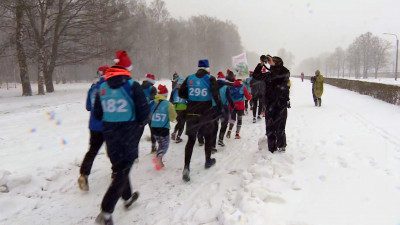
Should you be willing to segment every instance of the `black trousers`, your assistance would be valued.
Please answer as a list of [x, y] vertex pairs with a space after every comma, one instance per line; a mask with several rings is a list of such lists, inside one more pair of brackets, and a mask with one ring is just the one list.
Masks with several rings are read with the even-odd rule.
[[180, 137], [182, 134], [184, 129], [186, 116], [186, 110], [177, 110], [177, 124], [176, 124], [173, 132], [178, 134], [176, 135]]
[[269, 151], [273, 152], [277, 150], [277, 148], [286, 147], [286, 138], [285, 129], [287, 117], [287, 107], [271, 108], [267, 107], [266, 115], [265, 117], [266, 129], [266, 133], [268, 140], [268, 145]]
[[220, 119], [221, 121], [221, 127], [219, 133], [219, 139], [222, 140], [223, 140], [227, 129], [230, 117], [230, 112], [228, 106], [224, 106], [224, 110], [222, 114]]
[[104, 141], [104, 139], [102, 131], [96, 131], [90, 130], [90, 139], [89, 143], [90, 147], [83, 160], [80, 169], [80, 174], [89, 175], [90, 175], [91, 170], [94, 160]]
[[215, 124], [212, 116], [206, 115], [205, 116], [187, 115], [186, 126], [186, 132], [188, 139], [187, 143], [185, 147], [185, 167], [189, 167], [192, 155], [194, 145], [196, 141], [196, 137], [199, 132], [204, 136], [205, 148], [205, 158], [208, 162], [211, 158], [211, 152], [213, 145], [214, 128]]
[[[254, 96], [251, 101], [253, 101], [253, 109], [252, 107], [253, 113], [253, 117], [260, 116], [262, 111], [263, 111], [263, 100], [262, 96]], [[258, 109], [258, 115], [257, 112], [257, 107]]]
[[236, 120], [237, 120], [236, 134], [239, 134], [242, 124], [242, 117], [244, 114], [244, 110], [240, 110], [234, 109], [231, 114], [231, 119], [229, 127], [230, 132], [232, 130], [235, 124]]
[[217, 136], [219, 128], [219, 120], [217, 119], [213, 122], [214, 124], [213, 134], [212, 141], [212, 145], [215, 149], [217, 141]]
[[318, 99], [314, 92], [314, 88], [312, 88], [313, 101], [314, 101], [315, 106], [317, 106], [317, 101]]
[[104, 131], [103, 133], [107, 147], [107, 153], [112, 164], [112, 181], [105, 194], [101, 206], [103, 212], [113, 213], [116, 204], [120, 198], [127, 200], [131, 197], [132, 193], [129, 176], [130, 171], [134, 161], [138, 156], [138, 145], [143, 132], [141, 127], [136, 122], [125, 126], [112, 126], [108, 128], [104, 127]]

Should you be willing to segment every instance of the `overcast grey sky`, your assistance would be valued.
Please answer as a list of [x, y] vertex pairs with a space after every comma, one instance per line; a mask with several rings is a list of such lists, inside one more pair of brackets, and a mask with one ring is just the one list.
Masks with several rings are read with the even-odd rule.
[[320, 53], [332, 51], [339, 46], [346, 48], [359, 35], [369, 31], [390, 41], [395, 45], [395, 37], [382, 35], [383, 32], [396, 33], [400, 39], [400, 0], [272, 0], [164, 0], [172, 17], [186, 19], [195, 15], [208, 15], [224, 20], [230, 20], [238, 26], [245, 50], [261, 53], [276, 54], [277, 50], [282, 47], [295, 54], [297, 66], [302, 59], [313, 56], [317, 57]]

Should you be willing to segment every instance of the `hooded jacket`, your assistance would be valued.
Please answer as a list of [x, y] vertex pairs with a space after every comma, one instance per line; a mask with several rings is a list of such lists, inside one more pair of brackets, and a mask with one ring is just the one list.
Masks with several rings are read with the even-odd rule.
[[321, 98], [323, 93], [324, 78], [321, 74], [315, 76], [315, 81], [313, 87], [314, 93], [316, 97], [317, 95], [317, 98]]

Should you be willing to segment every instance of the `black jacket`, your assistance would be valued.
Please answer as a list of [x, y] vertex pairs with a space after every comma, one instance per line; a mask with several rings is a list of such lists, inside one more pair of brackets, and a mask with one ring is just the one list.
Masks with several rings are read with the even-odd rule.
[[141, 86], [143, 90], [144, 90], [150, 87], [151, 86], [152, 86], [150, 96], [150, 100], [154, 100], [156, 93], [157, 95], [157, 90], [152, 83], [146, 80], [143, 81]]
[[258, 80], [253, 78], [250, 82], [251, 96], [252, 94], [253, 98], [263, 98], [263, 97], [265, 94], [265, 90], [266, 86], [264, 81], [262, 80]]
[[261, 79], [265, 84], [265, 90], [264, 94], [265, 104], [267, 108], [273, 108], [277, 107], [281, 108], [285, 107], [289, 107], [289, 103], [290, 75], [290, 71], [281, 63], [275, 66], [271, 66], [269, 71], [265, 73], [262, 73], [262, 65], [258, 64], [254, 70], [253, 79], [260, 81]]
[[[212, 105], [212, 101], [201, 102], [189, 101], [188, 100], [187, 107], [187, 115], [206, 115], [214, 112]], [[216, 103], [218, 110], [221, 111], [222, 109], [222, 105], [219, 94], [219, 90], [217, 82], [215, 78], [216, 77], [210, 76], [210, 86], [211, 94], [213, 98]], [[188, 94], [187, 77], [182, 84], [180, 88], [178, 93], [181, 98], [188, 99]], [[204, 69], [200, 69], [195, 73], [196, 77], [201, 78], [207, 75], [207, 71], [203, 70]]]

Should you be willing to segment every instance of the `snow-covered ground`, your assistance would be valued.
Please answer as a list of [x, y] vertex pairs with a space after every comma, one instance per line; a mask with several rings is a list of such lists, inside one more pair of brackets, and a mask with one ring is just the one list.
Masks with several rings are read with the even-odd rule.
[[[351, 78], [346, 77], [344, 78], [340, 77], [339, 79], [343, 79], [356, 80], [368, 82], [375, 83], [379, 83], [393, 85], [400, 86], [400, 78], [399, 76], [397, 80], [396, 80], [393, 78], [376, 78], [372, 77], [365, 79], [363, 78], [357, 79], [353, 77]], [[335, 77], [330, 77], [333, 78], [337, 78]], [[400, 74], [398, 75], [400, 76]]]
[[[204, 170], [204, 150], [196, 144], [191, 165], [191, 182], [185, 183], [181, 180], [184, 157], [185, 136], [184, 142], [179, 144], [172, 143], [165, 159], [165, 168], [160, 171], [154, 170], [150, 151], [149, 132], [147, 128], [140, 144], [140, 159], [131, 172], [132, 186], [142, 194], [130, 211], [125, 211], [119, 201], [114, 214], [114, 222], [118, 224], [195, 225], [199, 224], [304, 225], [400, 225], [400, 108], [373, 98], [326, 85], [321, 108], [313, 107], [310, 82], [292, 78], [291, 103], [286, 129], [288, 144], [286, 153], [271, 154], [267, 151], [264, 136], [264, 121], [253, 124], [250, 116], [245, 116], [240, 140], [226, 140], [227, 145], [214, 155], [218, 163], [208, 170]], [[87, 127], [89, 113], [84, 110], [86, 92], [90, 84], [56, 85], [56, 92], [45, 96], [19, 97], [21, 89], [0, 90], [0, 224], [92, 224], [99, 211], [102, 198], [110, 182], [110, 164], [103, 148], [95, 160], [90, 179], [90, 192], [80, 192], [76, 182], [79, 175], [79, 166], [88, 147], [89, 133]]]

